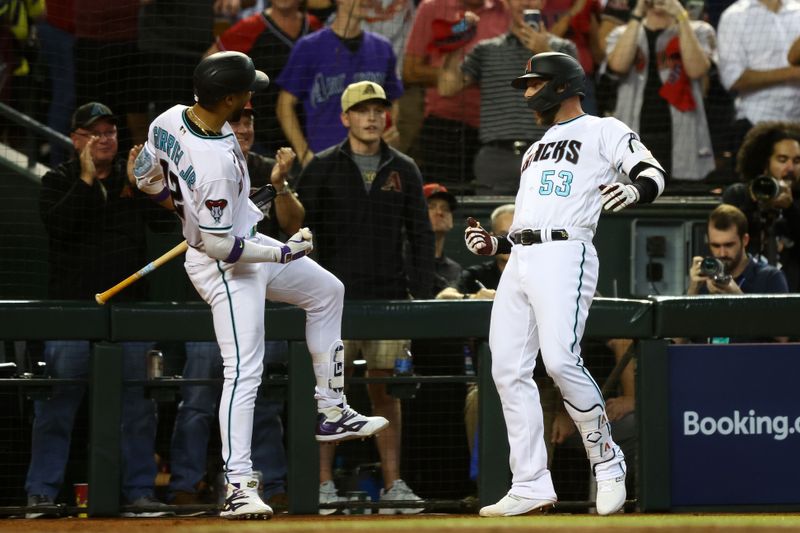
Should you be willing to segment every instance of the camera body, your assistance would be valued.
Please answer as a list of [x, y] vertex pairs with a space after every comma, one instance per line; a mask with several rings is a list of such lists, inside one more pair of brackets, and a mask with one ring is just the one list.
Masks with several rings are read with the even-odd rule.
[[534, 30], [539, 31], [541, 24], [542, 18], [541, 11], [537, 9], [525, 9], [523, 12], [523, 16], [525, 23], [532, 27]]
[[781, 185], [779, 181], [773, 177], [768, 175], [762, 175], [754, 178], [748, 183], [748, 189], [753, 197], [760, 203], [767, 202], [775, 199], [779, 196], [781, 189]]
[[725, 273], [725, 265], [723, 261], [713, 256], [705, 256], [700, 264], [700, 275], [713, 279], [713, 282], [719, 285], [725, 285], [731, 281], [731, 275]]

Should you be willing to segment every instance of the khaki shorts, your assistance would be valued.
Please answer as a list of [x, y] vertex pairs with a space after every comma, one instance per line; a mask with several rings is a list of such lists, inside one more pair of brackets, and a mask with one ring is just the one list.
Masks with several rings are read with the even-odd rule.
[[367, 367], [370, 369], [393, 369], [395, 360], [399, 354], [410, 348], [410, 340], [343, 340], [345, 351], [345, 366], [352, 366], [354, 360], [363, 359], [367, 361]]

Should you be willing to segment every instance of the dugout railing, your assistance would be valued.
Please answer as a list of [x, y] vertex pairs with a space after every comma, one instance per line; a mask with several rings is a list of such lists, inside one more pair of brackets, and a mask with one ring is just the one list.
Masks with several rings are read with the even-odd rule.
[[[648, 511], [671, 509], [669, 482], [670, 455], [666, 420], [669, 416], [667, 382], [667, 337], [705, 337], [715, 335], [766, 337], [784, 335], [797, 336], [800, 296], [783, 295], [768, 297], [657, 297], [639, 300], [596, 298], [590, 313], [585, 338], [631, 338], [636, 340], [638, 450], [637, 509]], [[117, 516], [120, 511], [120, 413], [122, 393], [122, 350], [115, 342], [139, 340], [158, 341], [214, 340], [210, 309], [203, 303], [163, 303], [98, 306], [88, 302], [0, 301], [0, 341], [64, 339], [88, 339], [96, 342], [91, 361], [89, 384], [90, 425], [88, 475], [90, 489], [89, 516]], [[289, 462], [290, 512], [300, 514], [318, 512], [318, 453], [312, 430], [317, 408], [310, 393], [315, 383], [304, 341], [304, 315], [298, 308], [266, 306], [267, 338], [290, 340], [287, 398], [287, 439]], [[439, 339], [488, 338], [491, 301], [386, 301], [346, 303], [342, 337], [352, 339], [383, 339], [392, 338]], [[490, 374], [490, 353], [485, 342], [479, 345], [478, 356], [481, 361], [477, 378], [444, 375], [442, 379], [477, 380], [481, 388], [479, 408], [479, 460], [478, 495], [480, 504], [493, 503], [508, 490], [509, 478], [506, 433], [499, 402]], [[1, 387], [47, 387], [53, 379], [8, 378], [0, 380]], [[397, 380], [437, 381], [425, 376]], [[429, 508], [436, 508], [436, 502], [429, 502]]]

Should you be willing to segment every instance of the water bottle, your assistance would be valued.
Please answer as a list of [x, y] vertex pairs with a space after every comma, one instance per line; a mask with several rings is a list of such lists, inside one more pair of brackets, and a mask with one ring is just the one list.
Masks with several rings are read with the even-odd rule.
[[[414, 375], [413, 366], [413, 362], [412, 355], [409, 349], [405, 348], [398, 355], [395, 360], [393, 376], [404, 377]], [[396, 398], [401, 399], [410, 399], [414, 398], [421, 383], [391, 383], [387, 385], [387, 392]]]
[[476, 376], [472, 348], [470, 343], [465, 343], [463, 347], [464, 365], [464, 374], [467, 376]]
[[164, 365], [164, 357], [162, 351], [153, 349], [148, 351], [146, 355], [146, 364], [147, 378], [151, 380], [163, 377]]
[[411, 352], [407, 349], [403, 349], [398, 355], [395, 360], [394, 369], [394, 376], [409, 376], [413, 374], [413, 361]]

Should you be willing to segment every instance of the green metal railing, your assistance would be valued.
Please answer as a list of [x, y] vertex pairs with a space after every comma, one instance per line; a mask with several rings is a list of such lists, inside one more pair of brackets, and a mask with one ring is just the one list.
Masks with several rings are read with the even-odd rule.
[[[669, 509], [669, 448], [666, 422], [668, 394], [666, 337], [723, 335], [748, 336], [798, 335], [800, 328], [797, 324], [800, 296], [783, 295], [768, 297], [661, 297], [639, 300], [596, 298], [589, 315], [585, 338], [631, 338], [637, 340], [637, 419], [639, 426], [638, 507], [646, 511]], [[203, 303], [148, 303], [100, 307], [88, 302], [28, 301], [0, 301], [0, 340], [88, 339], [95, 341], [89, 381], [90, 399], [90, 438], [89, 479], [91, 516], [116, 516], [120, 509], [119, 421], [122, 392], [122, 349], [115, 343], [123, 341], [214, 341], [210, 309]], [[267, 338], [290, 340], [287, 434], [289, 453], [290, 513], [317, 513], [318, 475], [318, 453], [313, 431], [316, 408], [311, 391], [315, 387], [311, 362], [304, 341], [305, 313], [294, 307], [268, 305], [265, 317]], [[376, 301], [345, 304], [343, 339], [455, 339], [488, 337], [491, 301]], [[478, 491], [481, 504], [493, 503], [508, 490], [508, 447], [501, 408], [490, 374], [490, 354], [486, 342], [479, 344], [478, 382], [481, 388], [479, 408], [480, 470]], [[14, 386], [25, 380], [0, 380]], [[745, 308], [749, 322], [740, 320]]]

